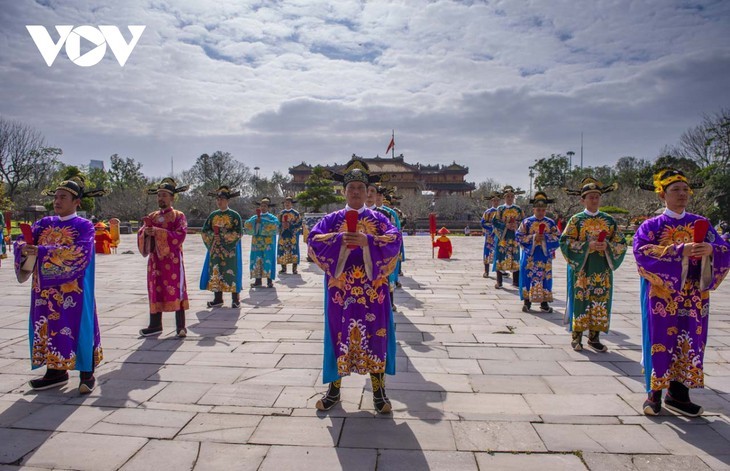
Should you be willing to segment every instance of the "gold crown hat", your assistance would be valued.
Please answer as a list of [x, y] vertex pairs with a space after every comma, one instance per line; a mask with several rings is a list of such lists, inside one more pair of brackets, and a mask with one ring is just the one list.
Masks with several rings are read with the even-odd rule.
[[240, 196], [241, 192], [232, 190], [229, 186], [225, 185], [221, 185], [215, 192], [208, 192], [208, 196], [216, 197], [221, 197], [227, 199], [234, 198]]
[[166, 177], [154, 188], [147, 189], [147, 193], [150, 195], [155, 195], [161, 192], [166, 192], [174, 195], [178, 193], [184, 192], [188, 190], [190, 186], [178, 186], [175, 180], [170, 177]]
[[572, 189], [564, 188], [565, 193], [572, 196], [580, 196], [582, 197], [590, 193], [597, 193], [602, 194], [614, 191], [618, 188], [618, 183], [614, 183], [611, 185], [605, 186], [599, 181], [591, 176], [587, 176], [581, 182], [581, 189]]
[[86, 182], [83, 175], [76, 175], [68, 180], [62, 181], [54, 190], [47, 189], [41, 192], [43, 196], [54, 196], [56, 191], [61, 190], [67, 191], [76, 198], [95, 197], [100, 197], [105, 195], [109, 192], [103, 189], [86, 190]]
[[254, 204], [256, 205], [259, 205], [264, 204], [271, 205], [271, 200], [270, 198], [265, 196], [266, 197], [262, 197], [257, 203], [255, 200]]
[[511, 193], [517, 195], [525, 194], [525, 190], [515, 190], [512, 186], [508, 185], [507, 185], [502, 189], [501, 194], [503, 198], [505, 194]]
[[540, 208], [542, 207], [546, 207], [550, 204], [554, 203], [555, 199], [550, 199], [546, 193], [542, 191], [537, 191], [534, 196], [529, 202], [534, 207]]
[[345, 166], [344, 173], [331, 172], [331, 178], [336, 181], [343, 183], [343, 187], [346, 187], [348, 183], [355, 181], [363, 182], [364, 184], [369, 186], [382, 180], [381, 176], [377, 175], [371, 175], [368, 164], [363, 160], [354, 156]]
[[294, 197], [290, 196], [286, 196], [282, 202], [282, 204], [287, 201], [291, 202], [293, 204], [297, 203], [297, 201]]
[[650, 184], [639, 184], [640, 188], [658, 193], [663, 193], [672, 184], [678, 182], [684, 182], [689, 186], [690, 190], [701, 188], [705, 185], [699, 182], [690, 182], [681, 170], [679, 170], [672, 168], [665, 168], [660, 170], [653, 175], [653, 182]]

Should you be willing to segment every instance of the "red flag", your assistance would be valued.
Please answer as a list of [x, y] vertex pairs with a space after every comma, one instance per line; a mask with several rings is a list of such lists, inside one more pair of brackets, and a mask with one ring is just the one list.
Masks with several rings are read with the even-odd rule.
[[540, 236], [541, 235], [544, 234], [546, 227], [545, 223], [541, 223], [538, 227]]
[[[346, 216], [347, 232], [357, 232], [358, 212], [355, 210], [348, 210], [345, 215]], [[353, 249], [357, 248], [357, 245], [348, 245], [347, 248], [349, 249]]]
[[213, 228], [214, 235], [219, 235], [220, 229], [220, 227], [216, 225], [214, 225]]
[[8, 235], [10, 234], [11, 230], [11, 213], [12, 212], [8, 211], [4, 213], [5, 218], [5, 222], [6, 228]]
[[429, 224], [430, 232], [432, 236], [435, 235], [436, 231], [437, 231], [436, 226], [437, 226], [436, 221], [436, 214], [434, 213], [430, 213], [429, 216]]
[[390, 148], [394, 148], [395, 143], [394, 140], [394, 136], [393, 136], [386, 150], [386, 154], [392, 149]]
[[607, 231], [604, 230], [599, 233], [597, 241], [600, 242], [604, 242], [605, 239], [607, 235]]

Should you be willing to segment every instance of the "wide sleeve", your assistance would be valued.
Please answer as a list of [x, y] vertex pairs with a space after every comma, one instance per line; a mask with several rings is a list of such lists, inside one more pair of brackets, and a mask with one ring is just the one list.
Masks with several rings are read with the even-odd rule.
[[499, 209], [494, 212], [491, 221], [496, 233], [497, 232], [501, 236], [506, 228], [506, 222], [502, 218], [502, 211], [503, 210]]
[[673, 292], [681, 291], [684, 282], [682, 274], [682, 252], [684, 248], [684, 244], [659, 245], [658, 223], [654, 220], [648, 220], [641, 224], [634, 235], [633, 248], [638, 271], [641, 276], [654, 286], [663, 287]]
[[548, 230], [544, 233], [545, 237], [545, 242], [547, 249], [549, 255], [551, 255], [559, 249], [560, 245], [560, 236], [561, 234], [557, 225], [554, 221], [548, 221]]
[[488, 211], [485, 211], [482, 216], [481, 221], [481, 226], [484, 230], [486, 232], [491, 232], [492, 230], [492, 225], [489, 216]]
[[588, 241], [579, 241], [580, 227], [579, 229], [580, 220], [574, 216], [569, 221], [564, 232], [562, 234], [559, 239], [561, 252], [572, 269], [578, 271], [582, 269], [588, 257], [589, 247]]
[[290, 230], [296, 235], [300, 234], [302, 231], [303, 220], [302, 216], [299, 212], [295, 212], [294, 214], [294, 218], [290, 223]]
[[530, 233], [531, 222], [527, 218], [520, 223], [517, 229], [516, 234], [516, 239], [523, 248], [527, 253], [532, 254], [535, 236], [536, 235]]
[[399, 259], [401, 243], [402, 243], [400, 231], [384, 217], [379, 219], [379, 227], [376, 235], [368, 234], [368, 246], [363, 250], [366, 272], [370, 267], [372, 271], [368, 275], [371, 280], [386, 277], [395, 270]]
[[277, 236], [280, 225], [280, 221], [275, 215], [271, 214], [264, 217], [262, 217], [260, 231], [259, 235], [268, 236]]
[[206, 247], [209, 251], [213, 243], [215, 234], [212, 223], [213, 217], [212, 213], [206, 220], [202, 227], [201, 232], [202, 239]]
[[241, 216], [237, 212], [232, 215], [231, 229], [227, 230], [224, 236], [225, 243], [229, 245], [227, 246], [234, 247], [239, 242], [243, 234], [243, 222]]
[[342, 234], [339, 230], [339, 226], [343, 223], [343, 218], [337, 213], [331, 213], [320, 220], [314, 227], [309, 230], [308, 239], [308, 254], [325, 273], [329, 277], [336, 277], [336, 271], [341, 257], [345, 257], [345, 249], [342, 243]]
[[244, 227], [244, 234], [251, 235], [259, 235], [253, 231], [257, 230], [260, 225], [256, 224], [258, 216], [254, 215], [252, 216], [246, 220], [243, 227]]
[[606, 239], [607, 247], [605, 252], [609, 267], [613, 270], [618, 269], [625, 257], [627, 251], [627, 247], [625, 237], [623, 233], [614, 221], [611, 225], [611, 232]]
[[153, 240], [151, 236], [146, 236], [144, 232], [148, 226], [143, 224], [139, 229], [137, 235], [137, 243], [138, 249], [141, 255], [145, 256], [146, 258], [153, 249], [152, 244], [153, 244]]
[[[71, 282], [82, 276], [92, 259], [94, 252], [95, 231], [91, 222], [76, 224], [74, 228], [78, 234], [69, 245], [38, 245], [38, 252], [36, 264], [36, 271], [38, 278], [38, 287], [42, 290]], [[34, 239], [38, 239], [39, 234], [38, 226], [34, 226]]]
[[164, 228], [156, 227], [154, 236], [155, 246], [155, 251], [159, 258], [164, 258], [172, 252], [179, 252], [185, 239], [187, 231], [187, 223], [185, 215], [181, 212], [177, 212], [175, 222], [169, 230]]
[[[722, 238], [714, 228], [710, 227], [706, 236], [705, 241], [712, 245], [713, 251], [710, 256], [703, 257], [702, 264], [702, 273], [709, 273], [709, 279], [703, 288], [709, 290], [715, 290], [721, 283], [727, 275], [730, 270], [730, 243]], [[705, 267], [707, 263], [709, 267]]]

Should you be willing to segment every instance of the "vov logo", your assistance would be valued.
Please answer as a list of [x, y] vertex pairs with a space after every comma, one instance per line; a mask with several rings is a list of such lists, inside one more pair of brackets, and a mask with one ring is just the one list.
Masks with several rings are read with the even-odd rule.
[[[51, 67], [65, 43], [66, 56], [75, 64], [82, 67], [88, 67], [98, 64], [105, 56], [108, 45], [120, 66], [124, 66], [146, 27], [139, 25], [132, 25], [127, 27], [132, 36], [131, 42], [127, 43], [119, 30], [116, 26], [104, 25], [96, 27], [85, 25], [75, 27], [70, 25], [60, 25], [54, 26], [59, 35], [59, 42], [54, 42], [46, 28], [40, 25], [25, 25], [47, 65]], [[81, 55], [81, 38], [93, 43], [96, 47]]]

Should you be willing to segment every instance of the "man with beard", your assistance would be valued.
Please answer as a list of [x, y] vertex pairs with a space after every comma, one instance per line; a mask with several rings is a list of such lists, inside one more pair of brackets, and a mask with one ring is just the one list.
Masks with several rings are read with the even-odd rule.
[[140, 330], [140, 336], [151, 336], [160, 334], [162, 330], [162, 312], [175, 312], [176, 328], [176, 335], [181, 338], [186, 336], [185, 310], [189, 308], [183, 257], [183, 244], [187, 231], [187, 223], [185, 215], [172, 207], [176, 194], [188, 190], [187, 186], [178, 187], [173, 178], [165, 178], [154, 188], [148, 190], [148, 195], [156, 195], [160, 210], [151, 213], [144, 218], [144, 223], [138, 232], [138, 247], [141, 254], [148, 258], [147, 284], [149, 297], [150, 319], [148, 327]]

